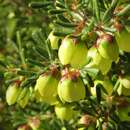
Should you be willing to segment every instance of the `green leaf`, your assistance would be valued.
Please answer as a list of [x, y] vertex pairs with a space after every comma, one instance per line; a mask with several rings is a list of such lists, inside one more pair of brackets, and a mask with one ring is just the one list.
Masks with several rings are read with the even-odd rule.
[[60, 21], [62, 21], [67, 23], [71, 23], [70, 22], [66, 17], [63, 16], [65, 15], [60, 14], [58, 15], [57, 16]]
[[101, 98], [101, 89], [102, 85], [101, 84], [97, 84], [96, 89], [97, 102], [100, 104]]
[[52, 2], [31, 2], [29, 5], [29, 7], [36, 8], [40, 9], [38, 8], [43, 8], [48, 6], [52, 4]]
[[4, 73], [0, 71], [0, 82], [3, 78], [4, 80]]
[[94, 85], [94, 83], [92, 79], [89, 75], [88, 73], [87, 75], [88, 81], [91, 87], [95, 86]]
[[51, 41], [47, 40], [46, 43], [46, 47], [50, 61], [53, 61], [54, 56], [53, 53], [51, 46], [52, 45], [48, 43]]
[[87, 68], [84, 68], [80, 71], [86, 71], [90, 76], [94, 78], [98, 75], [99, 71], [99, 70], [95, 68], [91, 68], [85, 67]]
[[49, 13], [52, 15], [61, 14], [67, 11], [65, 9], [61, 9], [57, 10], [58, 9], [51, 9], [53, 10], [49, 10]]
[[6, 68], [8, 66], [3, 62], [5, 61], [0, 60], [0, 65]]
[[52, 33], [56, 36], [57, 36], [61, 37], [60, 36], [64, 37], [64, 36], [72, 34], [74, 31], [73, 30], [63, 31], [59, 31], [61, 30], [57, 31], [59, 30], [55, 31]]
[[68, 23], [60, 21], [57, 21], [54, 23], [62, 26], [65, 27], [75, 27], [78, 26], [72, 23]]
[[4, 82], [9, 85], [10, 84], [17, 81], [18, 79], [19, 81], [19, 77], [14, 77], [16, 78], [8, 79]]
[[114, 94], [116, 92], [120, 85], [120, 81], [118, 80], [117, 80], [115, 85], [114, 86], [112, 94]]
[[41, 54], [40, 51], [38, 48], [34, 47], [33, 48], [34, 52], [44, 60], [48, 60], [47, 59], [45, 56], [44, 50]]
[[98, 130], [102, 130], [102, 123], [99, 119], [98, 121], [99, 125], [98, 126]]
[[82, 31], [82, 37], [81, 38], [82, 40], [86, 40], [88, 37], [88, 33], [89, 33], [93, 30], [94, 26], [94, 24], [95, 20], [93, 18], [88, 25], [84, 27], [84, 29]]
[[26, 70], [18, 70], [17, 73], [19, 75], [26, 75], [27, 76], [36, 74], [34, 73], [36, 72]]
[[102, 86], [101, 85], [101, 90], [106, 94], [108, 94], [107, 90]]
[[42, 47], [43, 46], [35, 46], [35, 49], [38, 53], [39, 51], [39, 55], [40, 53], [47, 61], [48, 55], [47, 49]]
[[38, 76], [35, 75], [35, 76], [30, 77], [25, 80], [21, 83], [21, 87], [25, 87], [28, 86], [29, 87], [32, 83], [36, 83], [35, 82], [38, 77]]
[[63, 8], [61, 9], [65, 8], [65, 5], [63, 3], [59, 2], [56, 1], [56, 7]]
[[130, 11], [130, 4], [127, 5], [127, 6], [118, 13], [116, 15], [120, 17], [125, 15], [126, 14]]
[[24, 50], [22, 42], [21, 37], [20, 31], [17, 31], [16, 34], [17, 41], [19, 53], [20, 58], [24, 68], [25, 70], [27, 68], [25, 58]]
[[36, 44], [40, 46], [43, 46], [41, 47], [45, 49], [46, 48], [45, 45], [45, 33], [43, 33], [41, 29], [37, 31], [32, 34], [32, 37]]
[[102, 18], [102, 20], [104, 23], [109, 22], [109, 21], [111, 18], [113, 14], [113, 12], [119, 1], [120, 0], [112, 0], [112, 2], [110, 6], [105, 12]]
[[99, 4], [99, 0], [93, 0], [93, 8], [96, 19], [99, 23], [100, 20], [100, 13]]
[[32, 59], [26, 59], [26, 61], [33, 65], [36, 65], [40, 67], [44, 67], [46, 66], [42, 63]]

